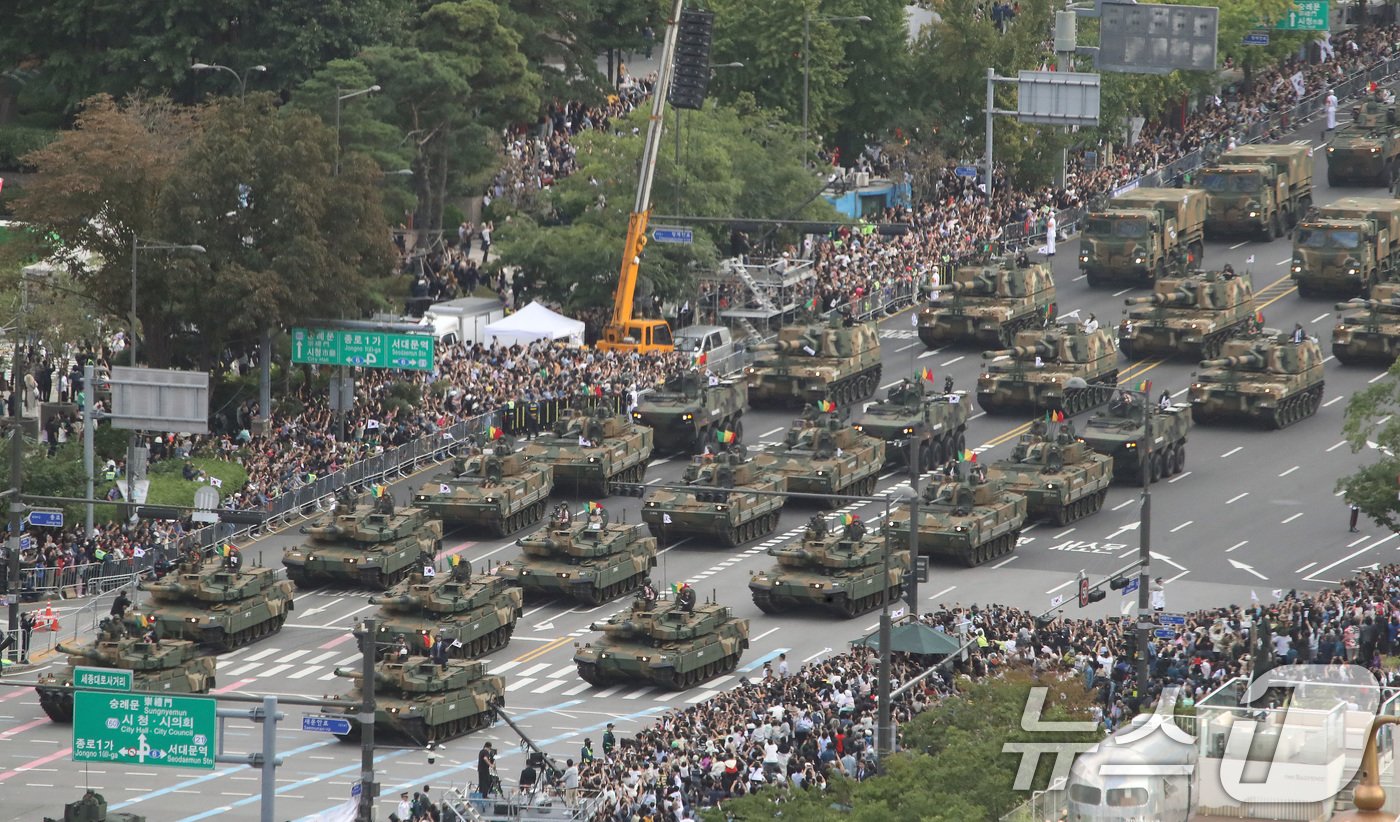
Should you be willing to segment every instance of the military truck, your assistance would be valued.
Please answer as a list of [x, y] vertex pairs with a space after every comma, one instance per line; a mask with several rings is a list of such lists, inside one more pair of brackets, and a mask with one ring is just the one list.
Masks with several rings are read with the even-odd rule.
[[635, 422], [653, 429], [656, 450], [663, 452], [698, 453], [715, 440], [715, 434], [727, 431], [734, 433], [736, 442], [743, 442], [743, 415], [749, 406], [747, 384], [741, 380], [716, 379], [713, 383], [697, 370], [671, 376], [661, 387], [641, 398], [632, 415]]
[[146, 822], [146, 816], [109, 811], [107, 802], [104, 796], [89, 788], [81, 799], [66, 804], [62, 821], [46, 816], [43, 822]]
[[1334, 305], [1339, 314], [1334, 328], [1331, 349], [1337, 360], [1344, 364], [1375, 362], [1390, 365], [1400, 354], [1400, 283], [1383, 283], [1373, 287], [1370, 300], [1356, 299]]
[[447, 523], [482, 529], [495, 536], [503, 536], [539, 522], [543, 517], [547, 499], [553, 488], [553, 467], [549, 462], [531, 461], [517, 452], [512, 437], [501, 437], [480, 454], [455, 457], [450, 471], [440, 474], [422, 486], [414, 497], [414, 504]]
[[1183, 277], [1159, 279], [1154, 285], [1154, 294], [1126, 299], [1127, 334], [1124, 352], [1131, 358], [1180, 354], [1196, 359], [1218, 356], [1224, 341], [1243, 332], [1256, 316], [1251, 277], [1210, 271], [1194, 273]]
[[1192, 182], [1207, 193], [1207, 212], [1204, 227], [1206, 236], [1226, 237], [1245, 234], [1261, 235], [1266, 241], [1281, 237], [1286, 230], [1292, 228], [1311, 207], [1313, 195], [1313, 155], [1310, 146], [1287, 144], [1241, 145], [1222, 154], [1214, 165], [1200, 171]]
[[[1119, 393], [1109, 403], [1107, 407], [1090, 417], [1079, 437], [1088, 447], [1113, 458], [1114, 479], [1134, 485], [1141, 485], [1144, 466], [1151, 482], [1182, 473], [1186, 463], [1186, 445], [1192, 422], [1189, 404], [1172, 404], [1165, 408], [1132, 393]], [[1143, 465], [1150, 449], [1150, 463]]]
[[238, 553], [206, 562], [198, 552], [189, 552], [175, 572], [155, 581], [140, 581], [137, 588], [151, 594], [148, 620], [153, 620], [157, 635], [163, 639], [183, 639], [193, 641], [205, 649], [221, 652], [242, 646], [279, 631], [294, 607], [292, 582], [277, 579], [276, 569], [263, 567], [244, 568]]
[[773, 532], [786, 497], [778, 495], [749, 493], [754, 491], [783, 492], [786, 488], [787, 479], [780, 474], [761, 472], [742, 445], [711, 458], [696, 457], [687, 473], [685, 480], [695, 490], [677, 491], [654, 488], [647, 493], [642, 506], [642, 518], [654, 536], [672, 538], [694, 536], [716, 538], [730, 548], [757, 539]]
[[926, 392], [923, 380], [915, 381], [907, 379], [890, 388], [887, 398], [868, 406], [852, 427], [859, 432], [885, 440], [885, 465], [907, 465], [911, 442], [918, 452], [920, 467], [937, 466], [966, 448], [966, 431], [971, 405], [965, 392], [952, 390], [951, 380], [946, 381], [944, 393]]
[[1299, 225], [1294, 238], [1294, 249], [1290, 272], [1300, 296], [1307, 297], [1317, 291], [1340, 292], [1364, 296], [1369, 288], [1392, 277], [1400, 260], [1400, 200], [1388, 198], [1353, 198], [1344, 198], [1313, 210]]
[[42, 709], [55, 722], [67, 723], [73, 720], [73, 694], [60, 688], [73, 685], [76, 666], [87, 666], [131, 671], [133, 675], [132, 690], [179, 694], [205, 694], [215, 687], [215, 657], [201, 655], [195, 643], [185, 640], [154, 639], [151, 633], [136, 635], [130, 633], [122, 622], [109, 617], [100, 622], [97, 636], [93, 642], [80, 644], [61, 642], [56, 646], [60, 652], [68, 655], [68, 667], [42, 673], [37, 678], [36, 689]]
[[1029, 518], [1063, 525], [1097, 512], [1103, 504], [1113, 477], [1113, 458], [1093, 451], [1077, 437], [1071, 421], [1060, 424], [1058, 432], [1052, 434], [1046, 422], [1038, 421], [1030, 433], [1021, 435], [1010, 458], [996, 462], [989, 475], [1004, 479], [1007, 489], [1026, 498]]
[[1327, 176], [1329, 186], [1355, 184], [1390, 188], [1397, 176], [1397, 158], [1400, 154], [1400, 127], [1397, 123], [1396, 107], [1373, 100], [1368, 100], [1352, 107], [1353, 121], [1339, 128], [1333, 135], [1327, 148], [1328, 170]]
[[[377, 616], [377, 635], [374, 639], [376, 655], [399, 653], [404, 646], [412, 654], [429, 654], [438, 642], [445, 643], [449, 656], [476, 658], [507, 645], [524, 608], [522, 592], [502, 575], [491, 573], [472, 575], [470, 562], [458, 560], [452, 564], [450, 572], [438, 575], [431, 565], [423, 570], [434, 572], [428, 576], [419, 571], [384, 594], [370, 597], [370, 603], [381, 607]], [[361, 622], [354, 632], [362, 652], [366, 650], [369, 639]]]
[[[981, 467], [974, 467], [967, 478], [945, 475], [930, 482], [925, 488], [918, 507], [918, 549], [923, 555], [961, 562], [970, 568], [1009, 554], [1016, 548], [1028, 512], [1027, 497], [1009, 490], [1004, 479], [990, 477]], [[888, 526], [896, 533], [907, 533], [909, 529], [909, 511], [903, 506], [891, 513]]]
[[837, 533], [832, 533], [823, 517], [813, 516], [799, 544], [769, 547], [768, 554], [777, 558], [779, 564], [771, 570], [754, 573], [750, 578], [749, 586], [755, 605], [766, 614], [776, 614], [800, 606], [813, 606], [834, 612], [845, 618], [852, 618], [882, 606], [887, 598], [893, 602], [901, 596], [903, 575], [911, 566], [907, 534], [901, 535], [897, 549], [891, 550], [891, 540], [882, 533], [869, 534], [857, 515]]
[[1179, 274], [1203, 264], [1204, 223], [1207, 205], [1206, 192], [1196, 189], [1137, 188], [1114, 197], [1106, 210], [1089, 213], [1084, 225], [1079, 262], [1090, 287], [1112, 282], [1153, 282], [1174, 272]]
[[749, 620], [734, 617], [730, 608], [709, 602], [687, 605], [684, 590], [674, 599], [651, 602], [639, 597], [630, 608], [612, 616], [605, 622], [590, 624], [590, 630], [603, 632], [595, 642], [576, 643], [574, 661], [583, 680], [597, 686], [615, 682], [641, 682], [679, 691], [734, 670], [749, 642]]
[[[1117, 383], [1118, 356], [1113, 336], [1102, 327], [1087, 333], [1078, 324], [1062, 324], [1048, 330], [1019, 332], [1012, 348], [984, 352], [983, 358], [990, 361], [976, 383], [978, 403], [987, 412], [993, 414], [1024, 410], [1060, 410], [1071, 415], [1090, 409], [1107, 401]], [[1066, 383], [1075, 376], [1090, 384], [1088, 388], [1069, 388]]]
[[615, 413], [604, 403], [596, 403], [591, 411], [575, 410], [555, 423], [551, 434], [529, 441], [522, 451], [529, 461], [553, 465], [554, 492], [558, 494], [604, 496], [611, 494], [615, 483], [638, 484], [642, 482], [654, 448], [654, 434], [651, 428], [636, 424], [624, 413]]
[[871, 397], [878, 386], [881, 372], [880, 347], [876, 324], [872, 322], [848, 323], [842, 317], [834, 315], [824, 324], [807, 324], [787, 326], [780, 329], [777, 342], [756, 345], [757, 360], [744, 370], [750, 401], [754, 406], [778, 406], [827, 400], [843, 406]]
[[387, 489], [378, 489], [379, 496], [372, 505], [356, 505], [352, 494], [341, 495], [333, 510], [300, 530], [310, 538], [307, 543], [289, 548], [284, 552], [283, 562], [289, 579], [302, 588], [326, 582], [347, 584], [383, 590], [403, 580], [412, 572], [426, 565], [432, 565], [441, 546], [443, 526], [423, 508], [407, 507], [396, 509], [392, 495]]
[[809, 413], [792, 423], [783, 443], [755, 455], [753, 461], [758, 472], [779, 474], [786, 478], [786, 491], [826, 495], [868, 495], [873, 493], [878, 474], [884, 462], [885, 441], [866, 435], [845, 424], [836, 413], [823, 414]]
[[548, 527], [516, 541], [522, 550], [521, 556], [496, 567], [496, 573], [520, 587], [526, 595], [562, 596], [591, 605], [599, 605], [639, 589], [656, 563], [657, 542], [643, 523], [610, 523], [607, 510], [600, 506], [589, 513], [588, 518], [575, 521], [565, 504], [555, 508]]
[[997, 261], [984, 265], [959, 266], [954, 271], [950, 281], [940, 286], [930, 304], [918, 312], [917, 327], [920, 340], [930, 349], [951, 343], [978, 343], [1007, 346], [1018, 331], [1043, 327], [1054, 316], [1056, 296], [1055, 284], [1049, 267], [1022, 260], [1017, 262]]
[[[423, 656], [409, 656], [404, 658], [379, 661], [374, 667], [376, 708], [375, 717], [376, 734], [386, 733], [420, 745], [444, 741], [490, 726], [495, 720], [498, 707], [504, 703], [505, 681], [500, 675], [488, 675], [483, 661], [450, 659], [443, 665]], [[341, 740], [358, 741], [361, 729], [358, 715], [362, 699], [362, 675], [360, 671], [337, 668], [334, 672], [337, 676], [355, 680], [356, 684], [349, 694], [326, 697], [347, 702], [344, 706], [326, 706], [323, 712], [350, 720], [352, 731]]]
[[1203, 360], [1189, 392], [1194, 421], [1199, 424], [1228, 419], [1240, 419], [1263, 423], [1275, 429], [1283, 428], [1313, 415], [1320, 406], [1324, 387], [1323, 355], [1316, 341], [1306, 337], [1294, 343], [1288, 334], [1266, 329], [1256, 334], [1226, 343], [1222, 358]]

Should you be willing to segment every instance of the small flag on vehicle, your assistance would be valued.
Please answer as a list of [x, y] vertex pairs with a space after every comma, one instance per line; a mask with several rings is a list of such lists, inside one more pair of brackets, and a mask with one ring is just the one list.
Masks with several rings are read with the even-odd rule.
[[488, 435], [490, 439], [495, 440], [500, 439], [504, 434], [504, 430], [496, 426], [490, 426], [488, 429]]
[[837, 407], [835, 403], [829, 400], [822, 400], [819, 404], [819, 411], [826, 413], [834, 412]]
[[719, 443], [728, 444], [733, 444], [736, 440], [736, 434], [732, 431], [716, 431], [716, 438]]
[[929, 367], [924, 367], [921, 371], [921, 378], [929, 382], [935, 382], [935, 377], [934, 373]]

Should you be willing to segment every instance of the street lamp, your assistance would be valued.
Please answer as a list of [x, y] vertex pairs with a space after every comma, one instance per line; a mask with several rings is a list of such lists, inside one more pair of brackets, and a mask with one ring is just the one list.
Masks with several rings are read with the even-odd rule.
[[239, 81], [240, 91], [240, 101], [245, 96], [247, 81], [251, 72], [265, 72], [269, 69], [264, 65], [256, 65], [249, 68], [241, 74], [234, 69], [225, 65], [196, 62], [190, 68], [196, 71], [222, 70], [231, 74]]
[[813, 18], [809, 11], [804, 11], [803, 24], [803, 83], [802, 106], [803, 143], [804, 153], [804, 168], [807, 164], [807, 155], [809, 139], [809, 97], [810, 75], [810, 25], [812, 21], [829, 23], [836, 22], [871, 22], [871, 18], [865, 15], [851, 16], [820, 16]]
[[357, 91], [347, 92], [338, 88], [335, 109], [335, 123], [336, 145], [333, 169], [333, 176], [338, 176], [341, 149], [340, 144], [341, 116], [341, 105], [342, 101], [366, 94], [380, 91], [381, 87], [377, 84]]
[[[892, 623], [890, 609], [890, 598], [887, 593], [883, 598], [883, 605], [879, 625], [880, 671], [877, 694], [878, 709], [876, 745], [877, 754], [882, 757], [894, 752], [894, 731], [891, 707], [892, 662], [891, 641]], [[917, 537], [918, 509], [918, 494], [912, 490], [906, 489], [885, 498], [885, 512], [884, 517], [885, 539], [884, 563], [882, 579], [888, 580], [891, 567], [892, 544], [900, 535], [894, 533], [890, 524], [892, 506], [907, 504], [911, 507], [910, 532], [910, 572], [914, 572], [919, 552]], [[917, 600], [911, 608], [913, 616], [918, 619]]]

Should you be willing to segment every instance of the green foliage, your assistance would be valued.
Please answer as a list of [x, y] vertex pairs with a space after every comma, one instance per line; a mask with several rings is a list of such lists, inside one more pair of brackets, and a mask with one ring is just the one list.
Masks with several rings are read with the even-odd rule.
[[[60, 448], [52, 458], [46, 456], [47, 445], [31, 449], [24, 459], [23, 474], [23, 487], [26, 493], [38, 496], [86, 498], [85, 473], [82, 462], [82, 443], [70, 441]], [[83, 522], [83, 506], [66, 506], [65, 513], [68, 522]], [[103, 509], [99, 505], [97, 513]]]
[[57, 137], [57, 132], [51, 129], [29, 126], [9, 125], [0, 127], [0, 170], [17, 170], [24, 167], [21, 158], [30, 153], [44, 147]]
[[1335, 489], [1344, 492], [1345, 499], [1360, 506], [1362, 512], [1376, 523], [1392, 530], [1400, 530], [1400, 459], [1400, 393], [1400, 362], [1391, 366], [1385, 378], [1352, 395], [1347, 404], [1344, 420], [1343, 435], [1355, 454], [1368, 450], [1375, 460], [1338, 481]]

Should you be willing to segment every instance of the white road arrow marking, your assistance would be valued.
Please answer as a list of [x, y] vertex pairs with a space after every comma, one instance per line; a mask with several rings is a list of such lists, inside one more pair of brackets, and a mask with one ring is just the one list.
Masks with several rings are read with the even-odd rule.
[[145, 758], [149, 754], [151, 749], [147, 743], [147, 737], [145, 733], [141, 733], [138, 737], [138, 744], [137, 753], [139, 762], [144, 763]]
[[1236, 569], [1247, 571], [1262, 580], [1267, 580], [1268, 578], [1254, 569], [1249, 565], [1241, 562], [1230, 557], [1228, 561]]
[[1184, 571], [1188, 569], [1175, 562], [1169, 557], [1159, 554], [1155, 552], [1151, 552], [1151, 557], [1162, 561], [1178, 569]]
[[548, 630], [553, 629], [554, 625], [551, 620], [547, 622], [540, 623], [534, 626], [534, 630], [539, 631], [544, 630]]
[[1135, 522], [1122, 526], [1106, 539], [1110, 541], [1127, 531], [1136, 530], [1140, 527], [1140, 522]]
[[1354, 572], [1375, 571], [1379, 569], [1380, 564], [1377, 562], [1369, 565], [1354, 569], [1353, 568]]

